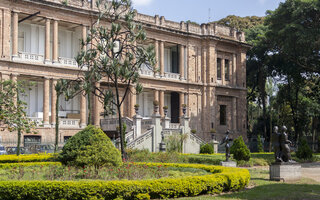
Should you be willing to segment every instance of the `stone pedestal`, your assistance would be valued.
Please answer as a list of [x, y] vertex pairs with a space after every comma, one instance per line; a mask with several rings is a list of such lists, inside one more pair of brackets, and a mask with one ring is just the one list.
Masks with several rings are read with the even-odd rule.
[[215, 140], [213, 140], [213, 147], [215, 155], [217, 152], [218, 154], [218, 148], [219, 142]]
[[237, 163], [233, 161], [223, 161], [219, 163], [221, 164], [219, 165], [226, 167], [237, 167]]
[[279, 181], [281, 180], [285, 181], [298, 180], [301, 178], [301, 166], [300, 164], [292, 163], [274, 163], [269, 167], [270, 179], [271, 180]]

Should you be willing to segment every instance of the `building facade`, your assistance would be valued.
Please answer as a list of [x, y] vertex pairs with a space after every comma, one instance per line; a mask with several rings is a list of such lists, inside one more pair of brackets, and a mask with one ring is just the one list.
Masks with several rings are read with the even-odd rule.
[[[168, 106], [168, 116], [173, 126], [179, 122], [182, 115], [181, 104], [187, 104], [187, 114], [190, 118], [190, 128], [196, 130], [198, 136], [207, 141], [212, 139], [211, 129], [216, 129], [215, 137], [220, 140], [227, 129], [231, 130], [235, 137], [241, 135], [246, 138], [246, 52], [249, 47], [245, 42], [244, 33], [214, 23], [198, 25], [184, 22], [177, 23], [167, 20], [163, 17], [137, 14], [136, 20], [144, 25], [148, 39], [148, 43], [155, 45], [158, 73], [142, 66], [140, 81], [144, 88], [143, 93], [138, 95], [130, 93], [121, 109], [129, 121], [135, 115], [134, 104], [140, 104], [140, 114], [144, 118], [150, 118], [153, 112], [153, 100], [159, 101], [160, 115], [164, 116], [162, 106]], [[80, 40], [85, 37], [94, 19], [93, 14], [97, 11], [94, 0], [70, 0], [66, 1], [54, 0], [1, 0], [0, 5], [0, 68], [1, 80], [26, 80], [34, 83], [21, 98], [28, 103], [27, 114], [34, 121], [38, 123], [38, 135], [25, 134], [22, 141], [25, 145], [33, 143], [49, 143], [54, 141], [55, 107], [56, 96], [54, 86], [58, 79], [76, 79], [79, 74], [79, 69], [74, 58], [81, 47]], [[77, 132], [86, 126], [88, 113], [86, 96], [80, 95], [66, 102], [62, 96], [60, 100], [59, 113], [61, 128], [59, 142], [62, 143]], [[98, 125], [105, 122], [105, 117], [101, 115], [103, 109], [97, 98], [93, 97], [93, 105], [91, 109], [93, 114], [93, 124]], [[3, 144], [16, 143], [16, 134], [1, 130], [1, 134]]]

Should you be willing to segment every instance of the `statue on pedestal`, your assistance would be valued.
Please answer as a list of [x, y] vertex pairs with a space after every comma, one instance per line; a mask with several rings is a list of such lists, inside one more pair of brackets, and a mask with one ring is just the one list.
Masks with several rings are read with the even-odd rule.
[[278, 133], [278, 128], [276, 125], [274, 128], [273, 138], [272, 140], [275, 154], [275, 158], [276, 162], [295, 162], [291, 160], [290, 147], [288, 146], [292, 144], [292, 143], [289, 139], [288, 141], [288, 136], [286, 132], [287, 130], [286, 126], [283, 126], [282, 129], [281, 133]]
[[220, 144], [221, 145], [225, 143], [226, 153], [226, 162], [228, 162], [230, 157], [230, 144], [229, 142], [233, 140], [230, 138], [229, 139], [229, 135], [230, 131], [228, 130], [227, 129], [226, 136], [222, 141]]

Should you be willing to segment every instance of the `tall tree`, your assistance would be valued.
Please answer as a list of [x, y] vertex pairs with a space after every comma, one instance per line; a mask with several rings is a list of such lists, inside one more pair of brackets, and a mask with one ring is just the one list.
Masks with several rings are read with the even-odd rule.
[[[134, 19], [136, 13], [133, 9], [131, 0], [112, 0], [111, 2], [98, 0], [96, 3], [99, 10], [99, 15], [97, 21], [90, 31], [86, 40], [82, 44], [90, 48], [83, 50], [77, 57], [77, 61], [80, 67], [90, 75], [90, 79], [86, 80], [94, 87], [94, 93], [100, 100], [104, 106], [105, 113], [114, 113], [113, 106], [115, 106], [119, 122], [119, 131], [122, 156], [125, 160], [126, 156], [124, 142], [125, 138], [123, 132], [121, 106], [125, 100], [129, 92], [135, 92], [130, 90], [130, 86], [135, 86], [137, 93], [141, 92], [142, 87], [139, 83], [139, 71], [142, 65], [154, 66], [155, 62], [155, 54], [153, 46], [144, 47], [146, 40], [146, 34], [141, 25], [136, 23]], [[105, 90], [95, 86], [95, 82], [105, 81]], [[120, 100], [120, 91], [123, 90], [123, 98]]]
[[230, 15], [226, 17], [217, 21], [216, 22], [216, 23], [230, 27], [235, 28], [238, 30], [243, 31], [253, 28], [259, 25], [263, 25], [265, 17], [252, 16], [242, 17], [237, 16], [233, 15]]
[[266, 35], [273, 47], [269, 49], [273, 54], [281, 56], [282, 58], [295, 64], [295, 68], [298, 72], [313, 73], [313, 72], [320, 73], [320, 22], [320, 0], [288, 0], [283, 3], [280, 3], [279, 7], [274, 11], [268, 13], [266, 20], [269, 30]]
[[26, 86], [26, 83], [19, 82], [15, 82], [11, 80], [6, 81], [0, 81], [0, 120], [10, 132], [17, 132], [18, 141], [17, 142], [17, 150], [16, 154], [19, 155], [20, 153], [21, 137], [23, 133], [36, 133], [35, 128], [36, 124], [30, 120], [27, 116], [26, 111], [26, 103], [20, 100], [19, 95], [23, 95], [25, 91], [23, 85]]

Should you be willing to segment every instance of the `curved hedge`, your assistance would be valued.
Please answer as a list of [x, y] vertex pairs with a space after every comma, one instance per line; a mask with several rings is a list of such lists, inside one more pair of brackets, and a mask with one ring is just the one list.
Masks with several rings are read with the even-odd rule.
[[0, 158], [0, 163], [10, 163], [27, 162], [41, 162], [50, 161], [54, 161], [54, 154], [25, 154], [23, 155], [18, 155], [20, 156], [14, 155], [1, 155]]
[[15, 167], [22, 167], [39, 166], [53, 166], [53, 165], [57, 166], [61, 166], [62, 164], [59, 162], [23, 162], [21, 163], [0, 163], [0, 169], [7, 169]]
[[248, 170], [244, 169], [196, 164], [182, 164], [160, 163], [137, 163], [142, 165], [153, 166], [181, 167], [184, 168], [199, 168], [214, 173], [213, 175], [197, 176], [191, 176], [180, 178], [165, 178], [154, 180], [128, 181], [129, 180], [111, 181], [4, 181], [0, 182], [0, 199], [36, 199], [75, 199], [117, 199], [138, 199], [142, 197], [153, 198], [167, 198], [187, 196], [195, 196], [200, 194], [213, 193], [219, 193], [225, 191], [235, 191], [243, 188], [248, 184], [250, 177]]

